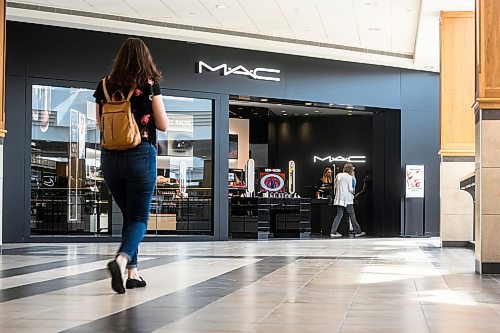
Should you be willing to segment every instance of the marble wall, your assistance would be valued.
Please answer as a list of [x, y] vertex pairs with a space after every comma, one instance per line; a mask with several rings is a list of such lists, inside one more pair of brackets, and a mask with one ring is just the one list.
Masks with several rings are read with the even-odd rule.
[[460, 190], [460, 181], [473, 173], [475, 168], [474, 157], [454, 157], [452, 158], [442, 157], [440, 168], [440, 198], [441, 202], [440, 211], [440, 233], [443, 246], [461, 246], [467, 243], [473, 239], [473, 217], [474, 201], [471, 195], [464, 191]]

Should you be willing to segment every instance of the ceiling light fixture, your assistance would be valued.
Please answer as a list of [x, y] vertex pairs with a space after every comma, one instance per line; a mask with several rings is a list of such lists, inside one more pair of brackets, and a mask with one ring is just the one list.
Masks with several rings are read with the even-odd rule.
[[306, 106], [310, 106], [313, 104], [310, 102], [306, 102], [305, 104]]
[[225, 9], [230, 7], [229, 5], [225, 4], [216, 4], [215, 7], [219, 9]]
[[309, 113], [305, 113], [305, 116], [309, 116]]
[[263, 98], [259, 100], [262, 102], [267, 102], [268, 100], [269, 99]]
[[284, 113], [288, 112], [285, 110], [280, 111], [283, 113]]
[[313, 111], [316, 113], [320, 113], [320, 111], [318, 110]]
[[350, 105], [346, 106], [346, 109], [353, 109], [354, 107]]

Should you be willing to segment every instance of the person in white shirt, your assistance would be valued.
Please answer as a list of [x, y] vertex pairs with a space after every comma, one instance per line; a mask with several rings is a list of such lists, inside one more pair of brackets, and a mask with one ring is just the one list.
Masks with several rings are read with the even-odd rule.
[[348, 163], [343, 166], [343, 172], [338, 174], [335, 179], [335, 197], [333, 203], [337, 209], [337, 213], [333, 222], [330, 236], [333, 238], [339, 238], [343, 236], [337, 231], [343, 216], [344, 210], [346, 210], [349, 215], [352, 224], [355, 237], [359, 237], [367, 234], [362, 231], [356, 219], [353, 205], [354, 195], [353, 179], [352, 176], [354, 168], [352, 164]]

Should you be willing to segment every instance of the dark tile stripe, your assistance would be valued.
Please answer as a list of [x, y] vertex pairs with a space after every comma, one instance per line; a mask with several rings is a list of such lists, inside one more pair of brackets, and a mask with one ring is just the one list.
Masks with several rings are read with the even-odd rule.
[[[64, 289], [92, 282], [109, 278], [107, 270], [104, 268], [93, 271], [45, 281], [0, 290], [0, 303], [13, 300], [37, 295]], [[172, 256], [161, 258], [148, 260], [140, 263], [140, 269], [146, 269], [186, 259], [188, 257], [182, 256]]]
[[[40, 255], [40, 252], [44, 252], [44, 254], [51, 255], [56, 255], [61, 254], [56, 252], [66, 251], [62, 254], [67, 256], [69, 246], [29, 246], [27, 247], [3, 249], [2, 252], [3, 255], [25, 255], [29, 254]], [[73, 246], [70, 247], [74, 248]]]
[[141, 333], [152, 332], [166, 325], [174, 322], [230, 294], [295, 261], [298, 257], [269, 257], [260, 261], [245, 266], [184, 289], [169, 294], [109, 316], [76, 327], [65, 331], [70, 333], [89, 332], [133, 332]]
[[7, 269], [0, 271], [0, 278], [4, 278], [21, 275], [55, 269], [63, 267], [79, 265], [101, 260], [103, 260], [111, 256], [89, 256], [91, 257], [62, 260], [47, 263], [30, 265], [16, 268]]

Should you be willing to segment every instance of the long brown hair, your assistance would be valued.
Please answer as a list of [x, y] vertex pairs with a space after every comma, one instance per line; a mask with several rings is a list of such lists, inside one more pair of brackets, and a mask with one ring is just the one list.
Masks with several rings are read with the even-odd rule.
[[110, 74], [110, 80], [114, 83], [120, 86], [131, 86], [135, 83], [140, 84], [144, 84], [150, 79], [158, 83], [162, 77], [161, 73], [156, 67], [149, 49], [141, 39], [130, 37], [125, 40], [113, 61], [112, 70]]
[[323, 172], [323, 177], [322, 175], [321, 182], [324, 183], [332, 183], [332, 175], [328, 176], [327, 177], [327, 173], [328, 171], [332, 171], [331, 168], [327, 167], [326, 167]]

